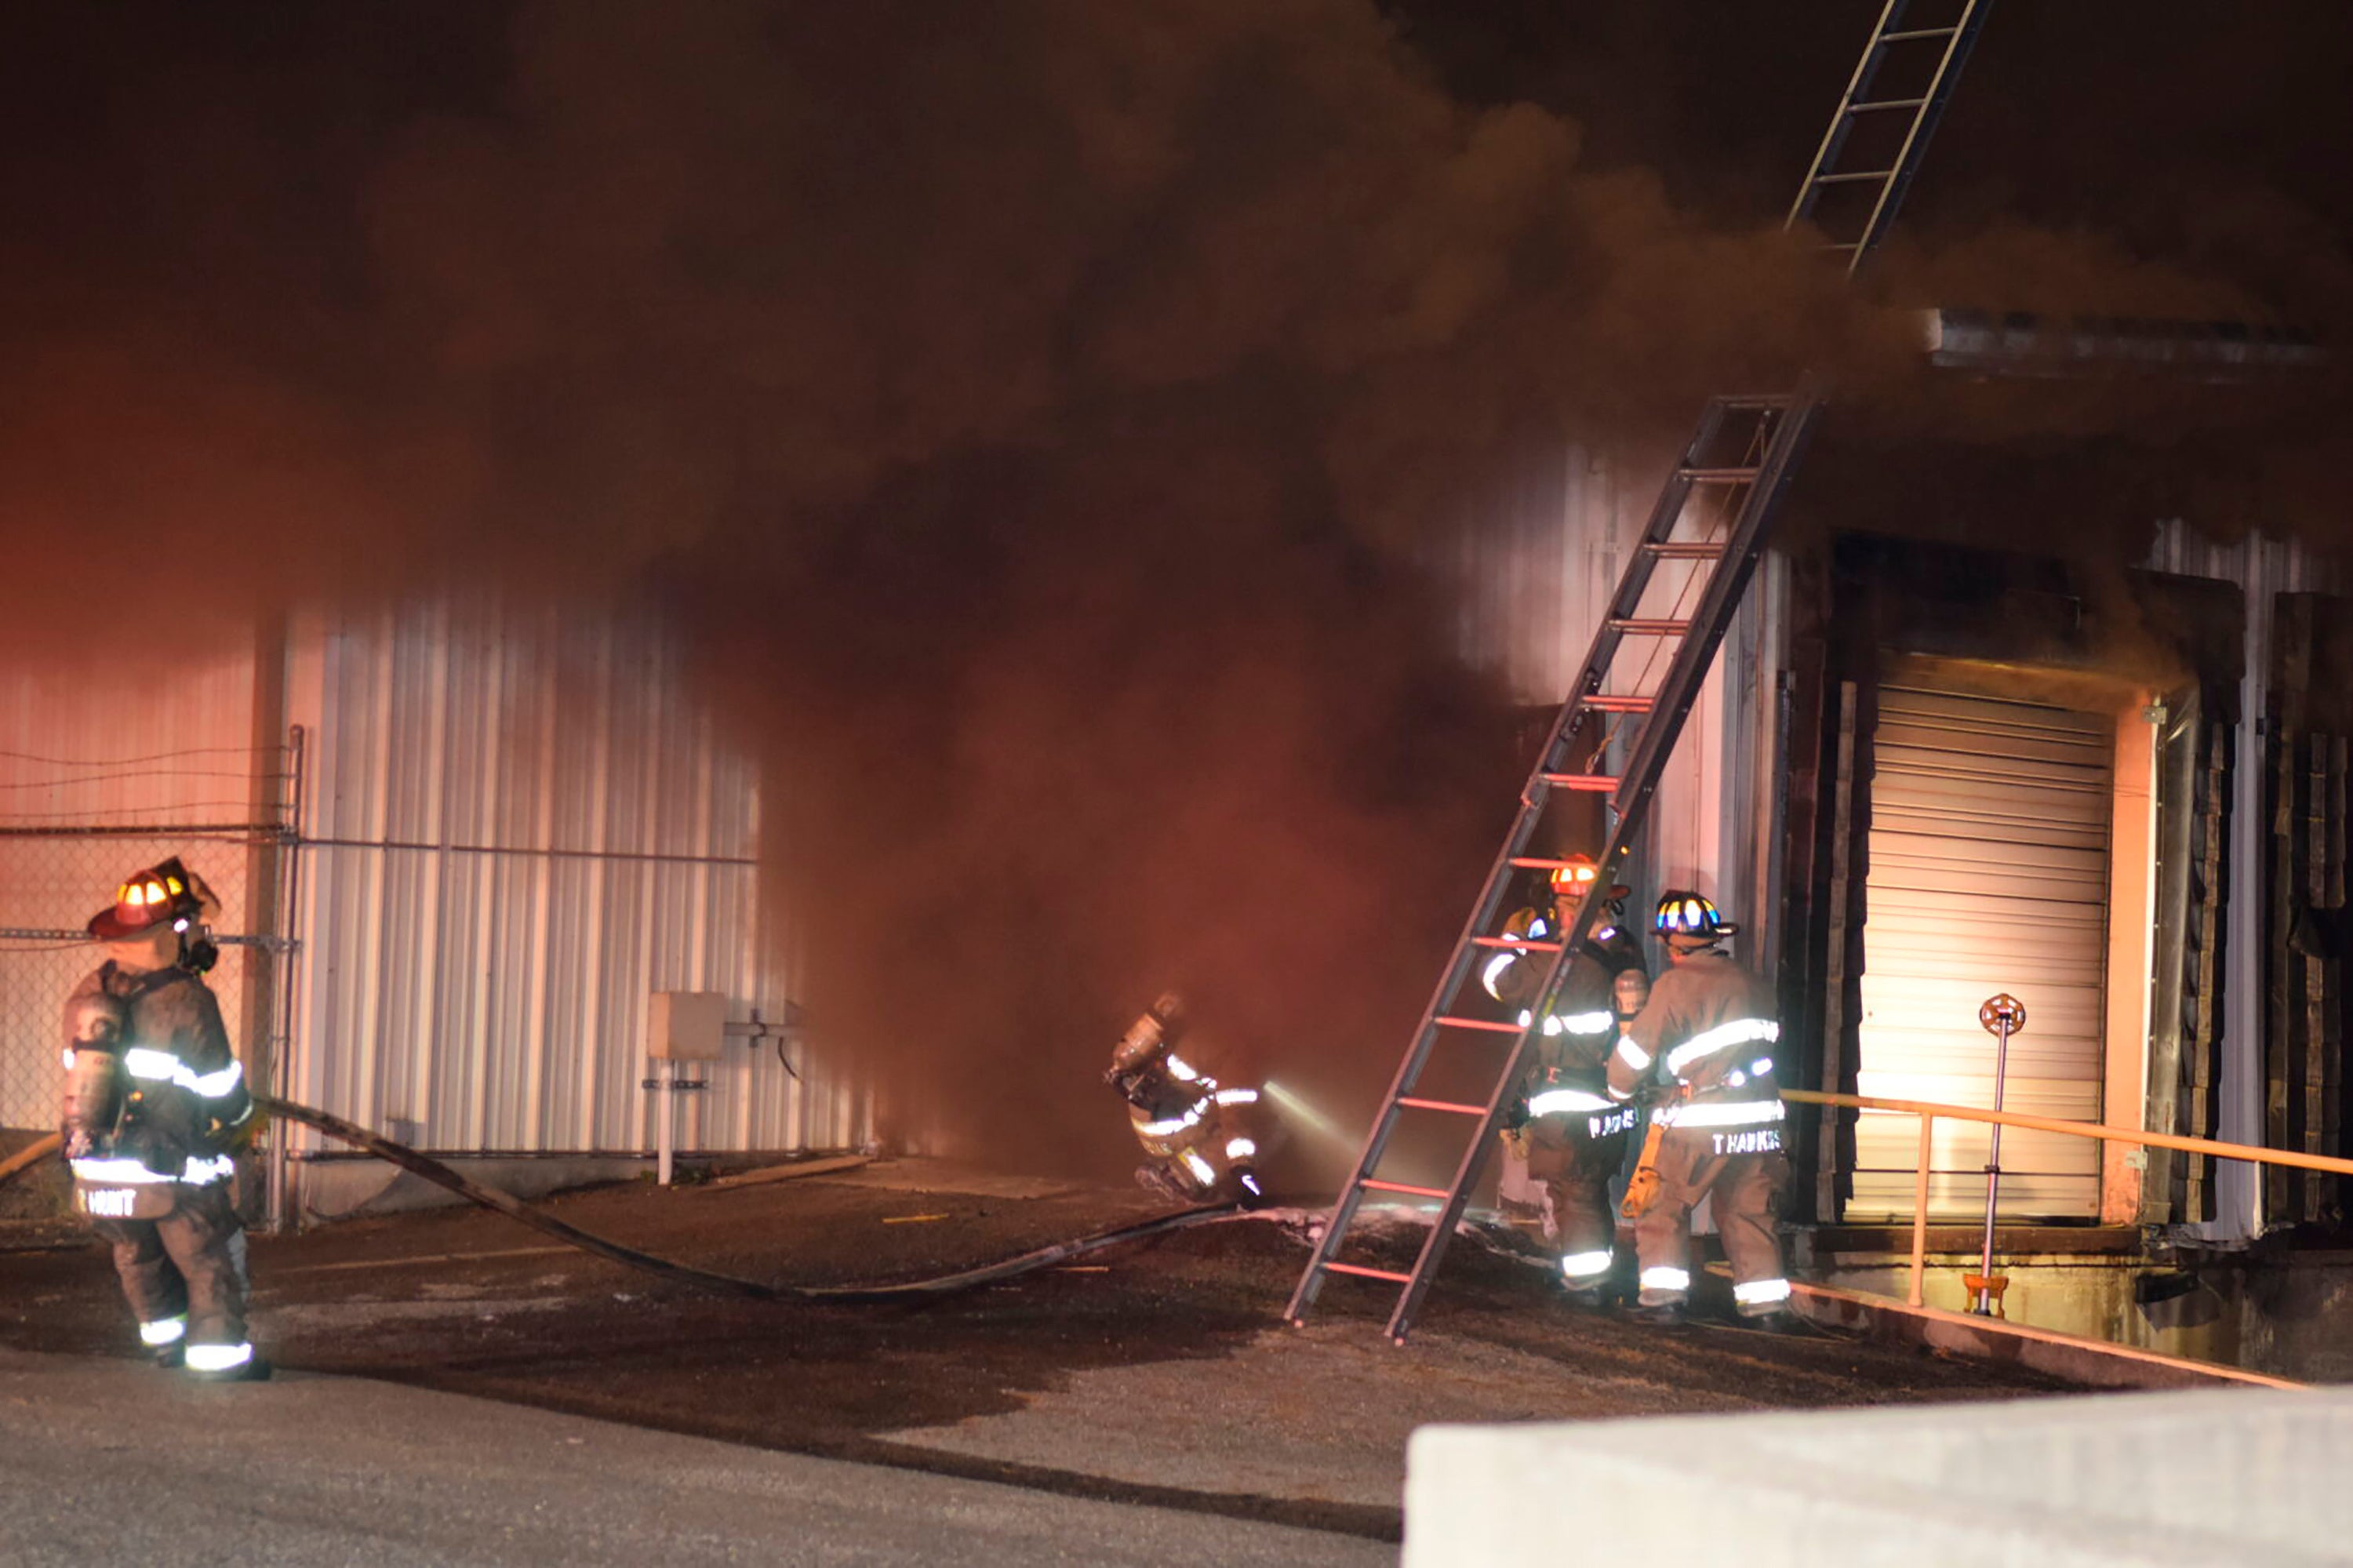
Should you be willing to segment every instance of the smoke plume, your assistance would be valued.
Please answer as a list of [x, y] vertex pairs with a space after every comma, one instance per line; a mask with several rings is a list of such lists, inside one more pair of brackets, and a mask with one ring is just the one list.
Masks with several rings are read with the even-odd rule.
[[[1508, 809], [1515, 761], [1501, 693], [1454, 661], [1447, 607], [1415, 564], [1429, 542], [1496, 504], [1498, 480], [1563, 447], [1653, 444], [1711, 390], [1785, 386], [1808, 364], [1905, 399], [1906, 328], [1841, 286], [1762, 206], [1683, 199], [1673, 169], [1590, 156], [1570, 109], [1441, 78], [1430, 18], [1356, 0], [877, 0], [855, 6], [550, 1], [223, 25], [162, 6], [37, 23], [9, 143], [75, 150], [0, 164], [22, 224], [0, 254], [18, 283], [0, 401], [0, 512], [17, 567], [11, 646], [75, 647], [91, 606], [167, 583], [176, 613], [225, 629], [291, 603], [404, 596], [462, 579], [582, 604], [653, 603], [694, 632], [711, 693], [767, 769], [772, 892], [802, 953], [816, 1036], [871, 1064], [910, 1125], [1015, 1137], [1038, 1159], [1115, 1147], [1118, 1117], [1092, 1078], [1112, 1035], [1163, 986], [1188, 988], [1219, 1065], [1364, 1093], [1393, 1056]], [[1892, 260], [1886, 291], [2012, 306], [2072, 297], [2211, 313], [2265, 300], [2262, 287], [2139, 260], [2107, 238], [1963, 220]], [[1990, 444], [2054, 421], [2005, 406], [1967, 428]], [[1862, 26], [1807, 48], [1841, 75]], [[1635, 94], [1594, 87], [1595, 115]]]

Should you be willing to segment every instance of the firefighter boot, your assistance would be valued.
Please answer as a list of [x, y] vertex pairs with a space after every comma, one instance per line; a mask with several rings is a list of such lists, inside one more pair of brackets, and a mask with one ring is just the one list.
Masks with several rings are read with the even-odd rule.
[[186, 1347], [185, 1371], [192, 1381], [210, 1383], [267, 1382], [272, 1373], [269, 1364], [248, 1342], [235, 1345], [191, 1344]]
[[167, 1318], [142, 1321], [138, 1327], [142, 1348], [150, 1364], [167, 1370], [176, 1369], [182, 1365], [187, 1323], [185, 1313]]
[[1586, 1311], [1599, 1311], [1607, 1308], [1613, 1297], [1611, 1272], [1615, 1257], [1605, 1248], [1588, 1253], [1565, 1255], [1560, 1260], [1558, 1278], [1563, 1299], [1572, 1308]]
[[1782, 1308], [1763, 1314], [1744, 1318], [1737, 1326], [1744, 1330], [1795, 1339], [1822, 1340], [1837, 1337], [1818, 1327], [1793, 1310]]

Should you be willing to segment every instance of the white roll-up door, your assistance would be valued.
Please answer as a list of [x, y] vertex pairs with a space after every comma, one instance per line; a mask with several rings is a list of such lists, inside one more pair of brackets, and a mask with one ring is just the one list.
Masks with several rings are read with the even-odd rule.
[[[2010, 1045], [2005, 1107], [2087, 1122], [2100, 1120], [2114, 720], [2106, 715], [1933, 689], [1925, 684], [1883, 686], [1873, 749], [1857, 1091], [1861, 1095], [1990, 1107], [1996, 1043], [1977, 1022], [1982, 1001], [2005, 991], [2026, 1003], [2030, 1024]], [[2096, 1218], [2100, 1210], [2098, 1143], [2012, 1128], [2003, 1134], [2000, 1213], [2004, 1219]], [[1919, 1123], [1909, 1115], [1863, 1113], [1859, 1117], [1852, 1219], [1911, 1218]], [[1989, 1128], [1948, 1119], [1937, 1121], [1931, 1161], [1930, 1217], [1955, 1220], [1983, 1213]]]

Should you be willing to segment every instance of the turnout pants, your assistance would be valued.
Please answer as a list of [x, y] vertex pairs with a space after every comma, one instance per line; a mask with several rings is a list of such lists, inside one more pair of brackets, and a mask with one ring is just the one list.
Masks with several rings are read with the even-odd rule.
[[247, 1343], [246, 1291], [241, 1224], [231, 1203], [229, 1184], [224, 1181], [200, 1185], [177, 1184], [173, 1212], [156, 1220], [99, 1218], [90, 1221], [93, 1232], [111, 1245], [123, 1292], [142, 1327], [142, 1340], [158, 1348], [180, 1338], [164, 1326], [185, 1321], [186, 1342], [195, 1345], [235, 1346]]
[[1778, 1221], [1789, 1168], [1779, 1148], [1778, 1129], [1677, 1128], [1665, 1131], [1658, 1158], [1659, 1192], [1651, 1206], [1635, 1224], [1641, 1270], [1640, 1303], [1648, 1306], [1682, 1302], [1690, 1287], [1690, 1215], [1702, 1199], [1712, 1197], [1714, 1220], [1732, 1270], [1736, 1304], [1743, 1315], [1754, 1316], [1778, 1309], [1788, 1298], [1778, 1234]]
[[[1625, 1112], [1592, 1116], [1579, 1112], [1537, 1118], [1529, 1127], [1527, 1163], [1529, 1177], [1545, 1184], [1551, 1201], [1564, 1279], [1573, 1289], [1598, 1286], [1607, 1277], [1612, 1263], [1616, 1222], [1609, 1187], [1625, 1161], [1627, 1133], [1623, 1126], [1611, 1126], [1631, 1119]], [[1593, 1136], [1591, 1123], [1604, 1124], [1601, 1136]]]

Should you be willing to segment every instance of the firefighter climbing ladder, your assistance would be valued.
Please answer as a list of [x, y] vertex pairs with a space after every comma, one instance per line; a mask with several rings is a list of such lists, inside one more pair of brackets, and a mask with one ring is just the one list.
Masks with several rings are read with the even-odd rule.
[[[1521, 806], [1284, 1314], [1300, 1324], [1331, 1276], [1367, 1278], [1399, 1288], [1385, 1331], [1401, 1344], [1434, 1277], [1509, 1103], [1535, 1030], [1604, 904], [1588, 897], [1557, 942], [1493, 935], [1518, 874], [1562, 863], [1528, 853], [1548, 808], [1561, 796], [1601, 795], [1615, 815], [1599, 862], [1605, 884], [1630, 853], [1667, 762], [1761, 556], [1778, 503], [1820, 409], [1813, 391], [1711, 399], [1661, 492], [1522, 795]], [[1887, 0], [1787, 221], [1816, 225], [1851, 277], [1893, 221], [1991, 0], [1946, 0], [1941, 20], [1924, 26], [1919, 0]], [[1434, 1221], [1409, 1272], [1342, 1260], [1340, 1255], [1366, 1197], [1439, 1201]], [[1446, 1188], [1388, 1180], [1377, 1172], [1408, 1116], [1449, 1121], [1470, 1136]], [[1418, 1092], [1433, 1054], [1473, 1050], [1479, 1038], [1511, 1038], [1511, 1051], [1483, 1099], [1443, 1098]], [[1473, 980], [1482, 959], [1500, 951], [1545, 956], [1547, 971], [1530, 1015], [1498, 1018]]]

